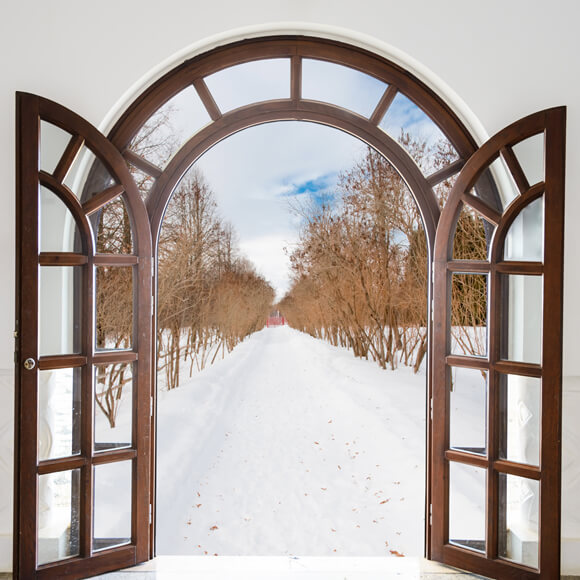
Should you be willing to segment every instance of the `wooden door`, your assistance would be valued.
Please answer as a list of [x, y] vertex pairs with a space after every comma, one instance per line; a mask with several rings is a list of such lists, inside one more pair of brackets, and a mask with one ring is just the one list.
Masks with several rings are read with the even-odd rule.
[[16, 377], [15, 576], [23, 578], [82, 578], [149, 559], [151, 505], [150, 484], [152, 269], [151, 238], [147, 212], [121, 154], [94, 127], [64, 107], [35, 95], [17, 94], [17, 246]]
[[433, 358], [431, 556], [438, 561], [495, 578], [559, 578], [560, 571], [561, 390], [564, 190], [565, 108], [555, 108], [531, 115], [504, 129], [475, 152], [459, 174], [442, 213], [435, 242]]

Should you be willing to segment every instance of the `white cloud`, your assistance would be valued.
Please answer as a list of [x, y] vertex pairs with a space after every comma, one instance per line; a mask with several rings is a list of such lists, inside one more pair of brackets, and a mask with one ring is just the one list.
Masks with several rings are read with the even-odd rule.
[[214, 192], [221, 216], [232, 224], [237, 233], [242, 250], [274, 287], [280, 298], [288, 287], [288, 263], [283, 248], [297, 239], [299, 219], [290, 212], [289, 201], [301, 186], [310, 181], [334, 184], [338, 173], [352, 166], [364, 149], [364, 145], [353, 137], [335, 129], [304, 122], [277, 122], [254, 127], [231, 136], [215, 146], [196, 163]]

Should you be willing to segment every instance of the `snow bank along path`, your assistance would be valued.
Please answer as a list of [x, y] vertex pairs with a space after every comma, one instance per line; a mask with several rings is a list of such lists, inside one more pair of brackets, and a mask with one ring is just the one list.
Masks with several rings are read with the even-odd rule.
[[278, 327], [261, 330], [239, 345], [233, 352], [174, 391], [159, 393], [158, 416], [157, 527], [158, 554], [229, 555], [357, 556], [423, 555], [424, 530], [425, 376], [403, 367], [395, 372], [381, 370], [375, 363], [355, 359], [351, 353], [289, 328]]

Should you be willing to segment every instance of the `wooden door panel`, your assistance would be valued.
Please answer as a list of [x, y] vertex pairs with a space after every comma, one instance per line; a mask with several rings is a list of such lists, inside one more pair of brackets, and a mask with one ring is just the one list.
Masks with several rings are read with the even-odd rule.
[[[504, 129], [476, 151], [462, 169], [442, 213], [436, 236], [434, 274], [432, 512], [431, 554], [434, 559], [491, 577], [512, 578], [559, 578], [560, 562], [561, 383], [565, 127], [565, 108], [555, 108], [531, 115]], [[485, 376], [485, 447], [454, 447], [451, 427], [458, 387], [456, 370]], [[543, 180], [531, 184], [516, 151], [517, 145], [537, 135], [544, 140]], [[487, 251], [473, 259], [453, 259], [459, 237], [480, 221], [479, 236], [487, 242]], [[455, 350], [458, 332], [468, 337], [484, 330], [487, 336], [485, 350]], [[478, 184], [485, 175], [487, 181], [483, 189]], [[467, 432], [465, 440], [477, 440]]]
[[[16, 428], [15, 543], [14, 573], [19, 577], [84, 577], [146, 560], [149, 556], [150, 494], [150, 464], [152, 245], [147, 212], [121, 154], [94, 127], [64, 107], [35, 95], [17, 94], [17, 283]], [[129, 423], [120, 443], [95, 443], [95, 433], [102, 433], [103, 409], [112, 428], [117, 410], [100, 404], [100, 388], [107, 388], [125, 405]], [[106, 225], [116, 219], [124, 220], [128, 245], [102, 243]], [[131, 311], [118, 326], [127, 338], [116, 344], [107, 317], [113, 303], [121, 304], [120, 313]], [[110, 530], [100, 521], [107, 510], [126, 513], [124, 524]], [[108, 491], [111, 485], [124, 483], [124, 501]], [[129, 280], [126, 291], [119, 291], [121, 278]], [[53, 143], [41, 141], [49, 135], [56, 139]], [[131, 366], [132, 373], [118, 372]]]

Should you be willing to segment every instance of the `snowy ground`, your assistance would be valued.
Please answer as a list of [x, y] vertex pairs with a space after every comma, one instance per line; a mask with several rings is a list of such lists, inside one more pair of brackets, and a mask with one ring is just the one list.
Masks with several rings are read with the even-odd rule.
[[345, 556], [423, 555], [424, 537], [425, 376], [403, 367], [395, 372], [381, 370], [375, 363], [355, 359], [352, 354], [284, 326], [255, 333], [229, 355], [175, 390], [158, 394], [158, 441], [157, 554]]

